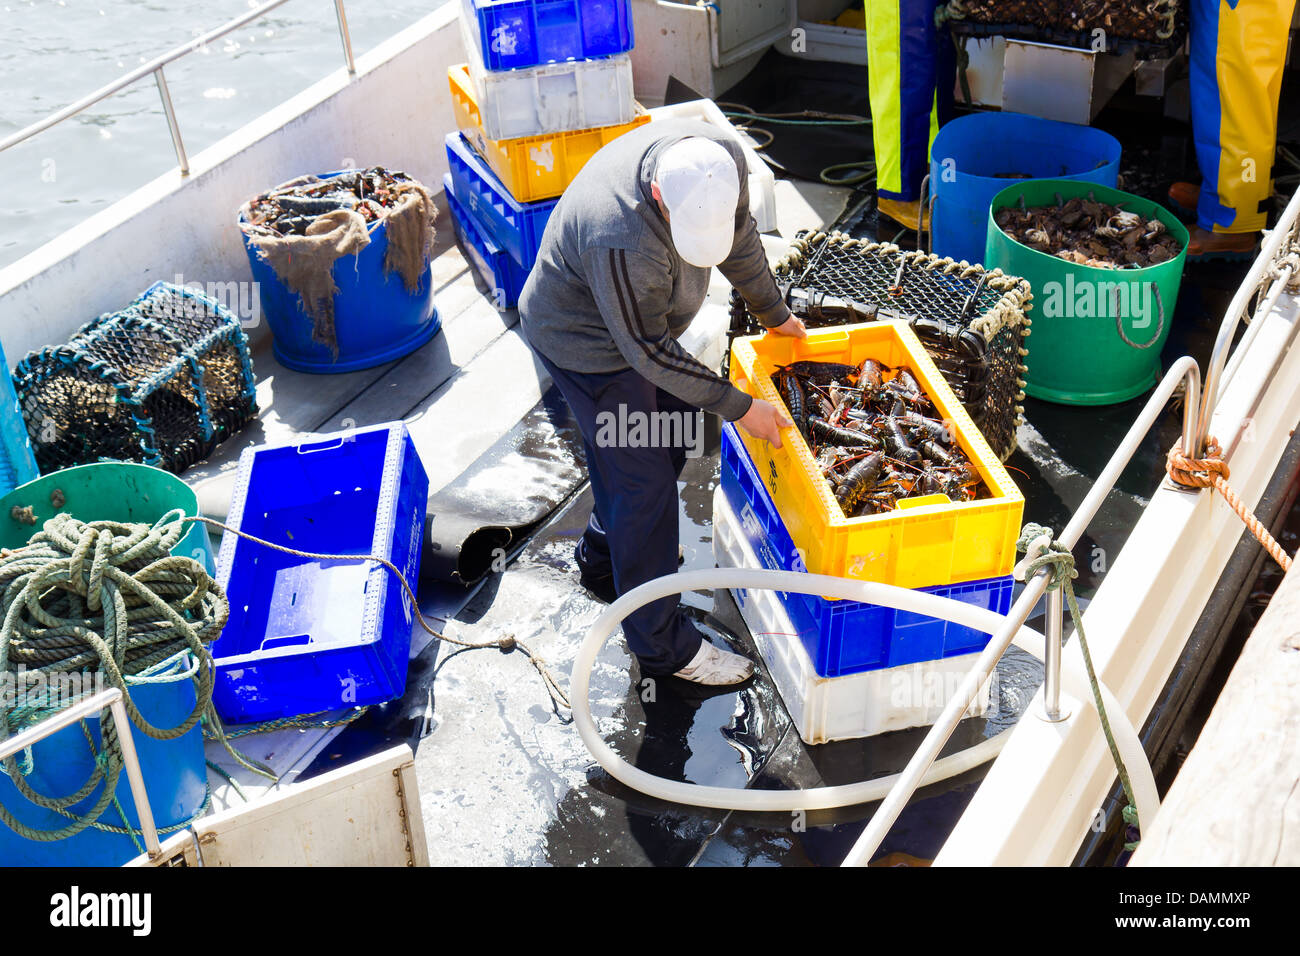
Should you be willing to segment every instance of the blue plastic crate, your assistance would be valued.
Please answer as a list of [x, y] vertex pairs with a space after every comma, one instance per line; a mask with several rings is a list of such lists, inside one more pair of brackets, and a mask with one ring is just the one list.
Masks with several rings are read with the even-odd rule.
[[530, 67], [552, 62], [615, 55], [632, 49], [634, 42], [630, 0], [462, 0], [462, 17], [469, 39], [476, 43], [488, 70], [504, 70]]
[[[217, 575], [230, 600], [231, 619], [212, 648], [218, 671], [214, 699], [220, 717], [231, 722], [251, 722], [384, 702], [404, 692], [414, 611], [403, 587], [390, 570], [373, 562], [317, 561], [293, 556], [227, 533], [223, 536]], [[228, 520], [230, 526], [268, 541], [308, 552], [384, 556], [401, 570], [413, 588], [417, 582], [429, 481], [406, 427], [399, 422], [339, 433], [299, 445], [250, 448], [242, 454]]]
[[545, 227], [558, 201], [554, 199], [531, 203], [521, 203], [514, 199], [501, 181], [474, 151], [462, 133], [454, 132], [446, 136], [446, 150], [456, 201], [468, 209], [484, 232], [506, 250], [514, 261], [526, 271], [530, 270], [536, 259]]
[[[955, 623], [877, 605], [777, 592], [811, 658], [818, 676], [834, 677], [982, 651], [992, 635]], [[807, 571], [733, 424], [727, 424], [722, 431], [720, 484], [760, 562], [771, 570]], [[918, 589], [924, 593], [947, 597], [1004, 615], [1010, 608], [1014, 579], [1003, 577]]]
[[515, 308], [530, 270], [524, 268], [516, 262], [459, 200], [451, 174], [444, 174], [444, 188], [455, 231], [470, 262], [491, 291], [494, 303], [499, 310]]

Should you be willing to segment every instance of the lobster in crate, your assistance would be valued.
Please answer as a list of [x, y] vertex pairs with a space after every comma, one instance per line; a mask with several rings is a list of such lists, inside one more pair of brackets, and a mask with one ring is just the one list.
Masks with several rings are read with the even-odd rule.
[[[1005, 461], [1016, 448], [1016, 431], [1023, 418], [1025, 340], [1029, 333], [1030, 287], [1025, 280], [918, 251], [904, 251], [895, 245], [852, 238], [843, 234], [801, 231], [774, 270], [790, 310], [812, 328], [899, 318], [908, 322], [998, 457]], [[737, 292], [732, 294], [730, 339], [763, 331]]]
[[12, 373], [18, 400], [42, 474], [105, 459], [142, 462], [178, 473], [207, 456], [217, 444], [232, 436], [256, 415], [255, 383], [246, 335], [237, 318], [218, 301], [188, 287], [158, 282], [124, 310], [100, 316], [80, 328], [67, 343], [30, 353]]

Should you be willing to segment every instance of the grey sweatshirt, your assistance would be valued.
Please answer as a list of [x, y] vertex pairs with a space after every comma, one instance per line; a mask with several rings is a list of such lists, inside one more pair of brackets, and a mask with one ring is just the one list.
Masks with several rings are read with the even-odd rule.
[[684, 262], [673, 247], [669, 227], [650, 191], [658, 157], [666, 147], [691, 135], [710, 138], [724, 146], [736, 161], [740, 187], [732, 252], [717, 268], [741, 294], [762, 326], [780, 326], [790, 315], [770, 271], [749, 206], [746, 163], [741, 147], [701, 121], [677, 120], [651, 123], [625, 134], [599, 151], [577, 175], [554, 209], [542, 238], [539, 255], [519, 301], [520, 324], [528, 343], [560, 368], [581, 373], [608, 373], [631, 368], [677, 398], [734, 421], [748, 412], [752, 399], [689, 355], [677, 342], [705, 301], [710, 271]]

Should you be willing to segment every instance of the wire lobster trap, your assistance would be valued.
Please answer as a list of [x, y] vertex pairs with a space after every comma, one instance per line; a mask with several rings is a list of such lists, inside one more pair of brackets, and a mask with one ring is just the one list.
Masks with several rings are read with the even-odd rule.
[[191, 288], [158, 282], [124, 310], [99, 316], [79, 329], [67, 343], [31, 353], [16, 367], [13, 377], [19, 403], [41, 473], [102, 460], [137, 461], [178, 473], [207, 456], [216, 445], [233, 435], [256, 415], [255, 385], [246, 335], [235, 316], [217, 301]]
[[[801, 231], [774, 270], [790, 310], [811, 328], [887, 319], [906, 319], [998, 457], [1005, 461], [1016, 448], [1016, 431], [1023, 418], [1026, 341], [1032, 321], [1026, 316], [1032, 298], [1028, 281], [919, 251], [903, 251], [896, 245], [856, 239], [843, 234]], [[738, 293], [731, 294], [731, 338], [763, 331]]]
[[1143, 59], [1170, 56], [1182, 45], [1187, 33], [1188, 12], [1186, 0], [1019, 0], [951, 0], [941, 10], [940, 16], [957, 37], [999, 35], [1011, 38], [1090, 49], [1094, 49], [1099, 36], [1104, 38], [1106, 52], [1132, 52]]

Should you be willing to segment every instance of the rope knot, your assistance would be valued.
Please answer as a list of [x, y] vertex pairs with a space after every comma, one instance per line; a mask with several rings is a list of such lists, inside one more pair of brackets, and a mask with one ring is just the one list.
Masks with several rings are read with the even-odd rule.
[[1167, 474], [1172, 481], [1183, 486], [1199, 488], [1215, 486], [1221, 478], [1225, 482], [1230, 476], [1229, 466], [1222, 456], [1222, 448], [1214, 437], [1207, 438], [1205, 458], [1193, 458], [1183, 452], [1180, 441], [1171, 448], [1167, 455]]
[[1013, 576], [1021, 582], [1028, 580], [1045, 567], [1049, 569], [1051, 576], [1047, 590], [1059, 589], [1066, 582], [1077, 577], [1073, 553], [1053, 537], [1052, 529], [1033, 523], [1026, 523], [1016, 544], [1016, 551], [1026, 555], [1013, 569]]
[[517, 643], [513, 633], [502, 637], [498, 641], [498, 646], [503, 653], [508, 653], [512, 651], [516, 648]]

